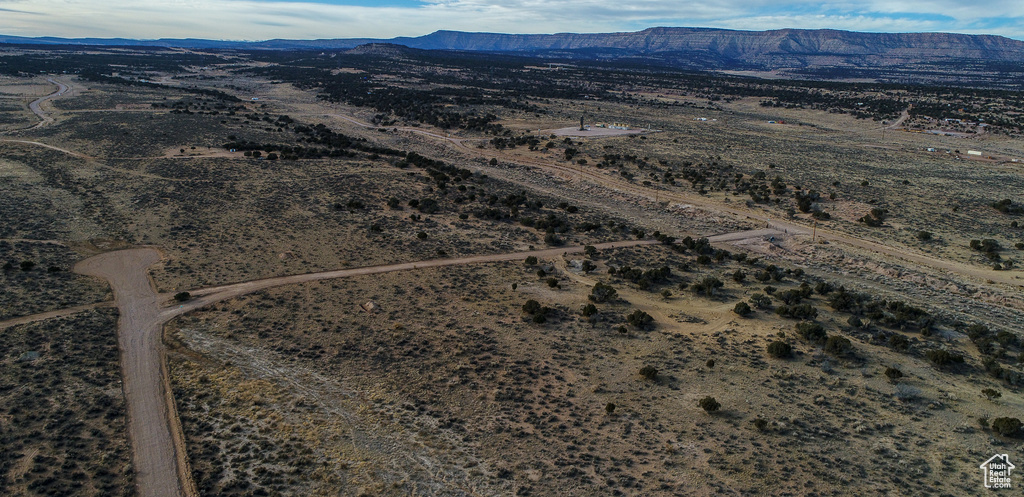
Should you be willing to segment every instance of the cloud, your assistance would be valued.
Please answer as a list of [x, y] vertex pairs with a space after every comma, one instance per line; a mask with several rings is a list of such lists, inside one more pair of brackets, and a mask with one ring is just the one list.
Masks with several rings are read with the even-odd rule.
[[939, 31], [1000, 34], [1024, 40], [1024, 1], [987, 0], [983, 9], [969, 2], [949, 0], [865, 0], [823, 4], [808, 0], [791, 0], [785, 3], [768, 0], [720, 0], [712, 2], [686, 2], [655, 0], [416, 0], [393, 1], [379, 7], [362, 0], [352, 0], [363, 5], [344, 5], [347, 0], [157, 0], [142, 2], [131, 0], [31, 0], [0, 3], [4, 19], [0, 24], [1, 34], [29, 36], [164, 38], [194, 37], [220, 39], [323, 38], [419, 36], [439, 29], [518, 33], [592, 32], [630, 31], [652, 26], [687, 26], [758, 30], [782, 28], [828, 28], [864, 31], [893, 31], [906, 32]]

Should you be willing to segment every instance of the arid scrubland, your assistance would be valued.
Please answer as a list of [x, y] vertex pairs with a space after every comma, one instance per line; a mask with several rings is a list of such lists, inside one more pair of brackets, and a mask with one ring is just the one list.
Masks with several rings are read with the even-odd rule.
[[68, 318], [61, 318], [3, 329], [0, 333], [0, 402], [0, 441], [5, 449], [0, 454], [0, 465], [5, 476], [0, 481], [0, 493], [7, 495], [90, 495], [101, 496], [134, 495], [133, 473], [127, 432], [116, 335], [110, 331], [116, 328], [116, 311], [106, 309], [84, 312]]
[[[65, 76], [72, 94], [45, 103], [57, 121], [37, 129], [26, 102], [47, 94], [44, 78], [25, 76], [0, 79], [0, 257], [0, 320], [112, 299], [106, 284], [69, 272], [76, 261], [114, 249], [150, 245], [164, 256], [150, 271], [156, 290], [170, 294], [281, 275], [636, 239], [657, 239], [663, 243], [533, 260], [411, 270], [273, 288], [206, 307], [170, 322], [165, 331], [171, 392], [181, 421], [190, 469], [201, 495], [862, 495], [866, 494], [967, 495], [982, 492], [978, 465], [994, 453], [1019, 453], [1023, 347], [1018, 333], [1024, 317], [1018, 265], [1023, 244], [1019, 130], [1013, 122], [965, 137], [915, 132], [928, 120], [907, 110], [903, 99], [936, 99], [924, 89], [779, 86], [804, 89], [809, 103], [773, 100], [765, 82], [651, 74], [636, 78], [616, 68], [566, 68], [541, 79], [517, 62], [499, 61], [482, 77], [478, 60], [423, 61], [405, 52], [311, 57], [232, 54], [174, 67], [172, 54], [124, 76]], [[0, 329], [1, 435], [13, 447], [0, 466], [0, 488], [13, 495], [132, 494], [130, 457], [118, 371], [115, 312], [94, 309], [78, 315]], [[582, 114], [588, 124], [624, 123], [653, 130], [629, 137], [553, 136], [552, 130], [577, 125]], [[978, 95], [1014, 113], [1016, 99]], [[837, 95], [866, 109], [845, 107], [822, 96]], [[842, 240], [878, 242], [886, 253]]]
[[[798, 319], [781, 318], [772, 311], [808, 277], [782, 271], [768, 286], [756, 280], [757, 266], [726, 260], [705, 265], [660, 247], [596, 253], [592, 273], [573, 268], [573, 260], [542, 260], [530, 267], [510, 263], [329, 282], [264, 292], [184, 318], [169, 332], [182, 353], [174, 354], [172, 372], [189, 442], [201, 448], [193, 458], [201, 488], [211, 493], [282, 492], [293, 478], [312, 491], [340, 484], [342, 494], [416, 493], [437, 484], [448, 494], [484, 494], [714, 493], [728, 489], [746, 494], [846, 494], [851, 484], [875, 492], [899, 492], [911, 479], [922, 494], [966, 493], [975, 488], [974, 460], [990, 450], [976, 419], [1013, 415], [1017, 401], [982, 400], [980, 385], [1006, 391], [995, 379], [968, 386], [945, 380], [957, 375], [931, 366], [923, 352], [956, 343], [942, 327], [928, 337], [877, 326], [855, 329], [847, 324], [849, 314], [833, 310], [818, 293], [807, 298], [831, 335], [850, 337], [848, 351], [799, 337]], [[647, 289], [606, 274], [609, 267], [671, 267], [672, 275]], [[596, 304], [597, 314], [582, 315], [597, 281], [615, 287], [619, 298]], [[764, 286], [776, 287], [766, 307], [740, 318], [732, 309], [738, 301], [762, 301]], [[710, 297], [689, 289], [709, 276], [726, 282]], [[522, 308], [531, 299], [547, 308], [545, 323], [536, 323]], [[791, 358], [772, 358], [767, 345], [779, 341], [792, 345]], [[638, 309], [656, 318], [652, 326], [636, 327], [626, 318]], [[698, 408], [698, 399], [711, 395], [723, 406], [711, 415]], [[395, 446], [404, 455], [381, 462], [381, 451]], [[262, 443], [277, 449], [274, 457], [254, 457]], [[895, 335], [907, 340], [902, 353], [889, 345]], [[739, 284], [730, 276], [738, 270], [752, 274]], [[640, 375], [645, 365], [657, 368], [652, 380]], [[893, 382], [885, 374], [891, 367], [905, 375]], [[433, 477], [422, 473], [425, 466], [446, 469]], [[359, 306], [370, 300], [381, 310], [369, 313]], [[979, 366], [971, 354], [963, 374]]]

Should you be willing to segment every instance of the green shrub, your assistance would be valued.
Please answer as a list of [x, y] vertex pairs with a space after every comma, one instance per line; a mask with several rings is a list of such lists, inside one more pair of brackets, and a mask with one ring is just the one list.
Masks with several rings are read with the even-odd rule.
[[926, 357], [934, 364], [940, 367], [956, 363], [964, 363], [963, 355], [950, 352], [942, 349], [931, 349], [926, 352]]
[[749, 302], [759, 309], [771, 309], [771, 298], [766, 295], [759, 293], [755, 293], [749, 298]]
[[594, 286], [589, 297], [590, 300], [597, 303], [601, 303], [615, 300], [617, 297], [617, 291], [611, 286], [598, 281]]
[[809, 321], [803, 321], [795, 324], [794, 328], [797, 334], [808, 341], [823, 343], [827, 336], [824, 328], [821, 324]]
[[788, 358], [792, 356], [792, 346], [786, 342], [779, 340], [777, 340], [770, 343], [767, 347], [767, 351], [769, 355], [775, 358]]
[[699, 294], [703, 294], [709, 297], [713, 296], [719, 287], [720, 288], [725, 285], [717, 278], [713, 276], [706, 276], [697, 282], [693, 283], [690, 287], [693, 291]]
[[721, 405], [713, 396], [707, 396], [699, 400], [698, 404], [704, 411], [708, 413], [712, 413], [716, 412], [720, 409]]
[[189, 300], [192, 298], [190, 293], [188, 292], [179, 292], [174, 295], [174, 299], [179, 302], [184, 302]]
[[1001, 418], [996, 418], [991, 421], [991, 426], [993, 431], [1002, 436], [1011, 437], [1017, 436], [1021, 430], [1022, 424], [1020, 419], [1008, 417], [999, 417]]
[[639, 329], [644, 329], [650, 326], [654, 320], [649, 314], [641, 310], [637, 309], [627, 316], [627, 322], [635, 327]]
[[842, 356], [847, 354], [852, 351], [852, 344], [848, 338], [834, 335], [827, 338], [825, 345], [825, 351], [834, 356]]
[[787, 305], [782, 305], [776, 308], [775, 313], [782, 317], [785, 317], [799, 319], [815, 319], [818, 315], [818, 311], [810, 304]]
[[751, 314], [752, 310], [750, 306], [745, 302], [740, 301], [735, 305], [733, 310], [737, 315], [745, 317]]
[[645, 366], [641, 368], [639, 372], [641, 376], [648, 380], [655, 380], [658, 374], [658, 370], [653, 366], [649, 365], [645, 365]]
[[894, 334], [889, 337], [888, 343], [891, 348], [899, 352], [905, 352], [909, 349], [910, 343], [909, 339], [904, 336], [900, 334]]
[[1001, 397], [1001, 392], [991, 388], [986, 388], [981, 391], [982, 395], [983, 393], [989, 400], [993, 400]]

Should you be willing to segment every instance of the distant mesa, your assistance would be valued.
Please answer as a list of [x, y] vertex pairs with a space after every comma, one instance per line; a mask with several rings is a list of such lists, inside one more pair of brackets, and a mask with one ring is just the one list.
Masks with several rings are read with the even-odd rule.
[[410, 48], [402, 45], [391, 43], [367, 43], [345, 51], [346, 54], [355, 55], [367, 55], [397, 57], [404, 56], [410, 52]]
[[443, 30], [419, 37], [401, 37], [389, 39], [365, 39], [273, 40], [248, 42], [190, 39], [139, 40], [88, 38], [31, 38], [0, 35], [0, 43], [29, 44], [52, 44], [202, 48], [282, 49], [354, 49], [348, 53], [387, 55], [401, 54], [402, 47], [418, 49], [502, 52], [513, 52], [538, 56], [585, 59], [635, 59], [646, 64], [727, 68], [773, 69], [816, 66], [865, 66], [879, 67], [953, 59], [1024, 63], [1024, 42], [1000, 36], [941, 33], [867, 33], [825, 29], [810, 30], [790, 29], [759, 31], [743, 31], [709, 28], [655, 27], [636, 32], [608, 33], [509, 34], [464, 32]]

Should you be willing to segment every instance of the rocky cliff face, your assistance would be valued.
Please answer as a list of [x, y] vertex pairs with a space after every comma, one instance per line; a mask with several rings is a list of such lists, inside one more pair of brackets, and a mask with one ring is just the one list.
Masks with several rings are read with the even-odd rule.
[[270, 40], [262, 42], [229, 42], [210, 40], [147, 40], [35, 38], [0, 36], [0, 43], [71, 44], [162, 46], [195, 48], [346, 49], [369, 43], [389, 43], [420, 49], [504, 52], [584, 58], [640, 58], [676, 66], [703, 69], [736, 68], [775, 69], [821, 67], [891, 67], [909, 64], [927, 64], [940, 71], [943, 63], [968, 60], [978, 63], [1024, 63], [1024, 42], [998, 36], [939, 33], [866, 33], [832, 30], [805, 30], [739, 31], [722, 29], [658, 27], [636, 32], [588, 34], [564, 33], [545, 35], [527, 35], [439, 31], [420, 37], [404, 37], [387, 40], [368, 39]]
[[802, 65], [818, 57], [858, 65], [881, 65], [949, 59], [972, 59], [992, 61], [1024, 62], [1024, 42], [1002, 37], [937, 33], [863, 33], [833, 30], [805, 30], [741, 31], [694, 28], [651, 28], [634, 33], [523, 35], [439, 31], [422, 37], [397, 39], [393, 42], [416, 48], [479, 51], [519, 52], [537, 52], [612, 48], [638, 55], [673, 53], [706, 54], [740, 63], [767, 66], [796, 63]]

